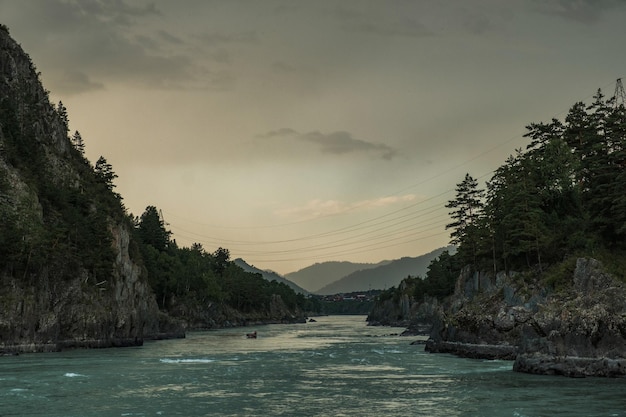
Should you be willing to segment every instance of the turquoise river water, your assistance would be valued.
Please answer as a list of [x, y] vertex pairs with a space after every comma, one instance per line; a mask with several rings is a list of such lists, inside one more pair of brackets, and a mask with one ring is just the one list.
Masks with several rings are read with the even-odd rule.
[[[293, 325], [274, 325], [190, 333], [186, 339], [149, 342], [142, 347], [93, 350], [76, 350], [45, 354], [26, 354], [14, 357], [0, 357], [0, 416], [279, 416], [538, 416], [626, 416], [626, 379], [573, 379], [519, 374], [511, 371], [512, 362], [463, 359], [448, 355], [424, 353], [423, 346], [409, 344], [416, 339], [395, 336], [404, 329], [366, 326], [365, 316], [331, 316], [318, 318], [317, 322]], [[257, 329], [258, 339], [246, 339], [245, 333]]]

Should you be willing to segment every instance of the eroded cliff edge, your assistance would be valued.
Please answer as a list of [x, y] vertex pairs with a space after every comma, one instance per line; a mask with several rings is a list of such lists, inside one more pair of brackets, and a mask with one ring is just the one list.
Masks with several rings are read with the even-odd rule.
[[163, 331], [180, 335], [181, 327], [160, 313], [151, 290], [138, 263], [132, 257], [130, 226], [119, 197], [97, 174], [68, 136], [67, 116], [62, 106], [52, 106], [29, 57], [11, 37], [5, 27], [0, 28], [0, 352], [28, 352], [58, 350], [67, 347], [100, 347], [138, 345], [146, 338], [163, 336]]
[[536, 272], [501, 274], [470, 273], [467, 269], [460, 275], [453, 295], [437, 309], [430, 338], [426, 345], [426, 351], [451, 353], [465, 357], [514, 359], [514, 370], [528, 373], [574, 376], [598, 376], [621, 377], [626, 375], [626, 290], [623, 283], [608, 274], [599, 261], [588, 258], [580, 258], [566, 262], [571, 268], [565, 267], [557, 283], [546, 284], [544, 275]]
[[[49, 351], [78, 347], [106, 347], [140, 345], [147, 339], [182, 337], [190, 330], [288, 322], [305, 322], [305, 313], [312, 304], [285, 285], [274, 284], [260, 275], [246, 272], [232, 263], [228, 258], [207, 253], [200, 244], [185, 249], [169, 241], [169, 234], [156, 213], [156, 223], [150, 223], [151, 205], [140, 219], [128, 213], [113, 181], [117, 176], [103, 156], [94, 165], [85, 157], [85, 145], [79, 132], [69, 133], [69, 118], [62, 101], [53, 106], [30, 58], [10, 36], [7, 28], [0, 24], [0, 354]], [[166, 236], [165, 243], [159, 246], [158, 236]]]

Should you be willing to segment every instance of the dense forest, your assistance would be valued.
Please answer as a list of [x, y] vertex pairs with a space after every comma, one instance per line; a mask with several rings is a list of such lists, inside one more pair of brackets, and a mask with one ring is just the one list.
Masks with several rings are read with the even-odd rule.
[[[61, 181], [45, 169], [45, 149], [36, 141], [23, 140], [33, 134], [29, 130], [37, 127], [36, 121], [20, 120], [19, 107], [5, 99], [0, 110], [0, 123], [5, 139], [4, 151], [8, 163], [19, 168], [23, 175], [37, 185], [39, 201], [42, 207], [44, 224], [39, 228], [6, 205], [0, 205], [0, 257], [2, 270], [14, 276], [37, 276], [44, 268], [60, 279], [73, 274], [80, 268], [87, 270], [91, 281], [102, 282], [110, 275], [114, 256], [108, 231], [108, 217], [113, 213], [121, 221], [125, 221], [134, 232], [133, 247], [134, 258], [144, 266], [150, 284], [155, 292], [159, 306], [167, 312], [173, 301], [201, 305], [211, 302], [224, 303], [241, 312], [266, 311], [273, 295], [279, 295], [288, 308], [309, 311], [319, 310], [316, 300], [310, 300], [281, 283], [267, 281], [258, 275], [245, 272], [230, 261], [229, 250], [221, 248], [209, 254], [197, 243], [188, 248], [179, 247], [166, 230], [156, 208], [150, 205], [138, 219], [128, 214], [122, 203], [122, 197], [114, 191], [114, 180], [117, 176], [103, 156], [92, 167], [84, 154], [84, 143], [79, 132], [75, 132], [71, 137], [74, 168], [86, 179], [77, 188]], [[68, 120], [64, 105], [60, 102], [52, 112], [67, 128]], [[0, 192], [6, 191], [10, 184], [5, 171], [0, 171]]]
[[258, 274], [246, 272], [231, 261], [228, 249], [219, 248], [212, 253], [206, 252], [200, 244], [194, 244], [190, 247], [180, 247], [170, 237], [171, 233], [165, 229], [164, 223], [156, 207], [148, 206], [143, 214], [133, 222], [135, 234], [150, 284], [154, 291], [160, 308], [169, 311], [179, 305], [196, 305], [200, 308], [212, 303], [222, 303], [244, 313], [268, 310], [273, 296], [278, 295], [289, 309], [311, 312], [319, 312], [319, 301], [314, 298], [307, 298], [302, 294], [297, 294], [286, 284], [275, 281], [267, 281]]
[[[446, 226], [451, 232], [451, 243], [458, 246], [455, 255], [443, 254], [431, 264], [425, 277], [408, 277], [403, 287], [419, 300], [425, 295], [442, 298], [453, 292], [456, 278], [463, 267], [486, 271], [531, 270], [543, 276], [549, 285], [557, 286], [572, 268], [576, 256], [590, 256], [600, 259], [617, 277], [624, 278], [626, 246], [626, 108], [614, 97], [607, 99], [599, 89], [590, 105], [579, 102], [573, 105], [563, 121], [554, 119], [547, 123], [530, 123], [525, 136], [530, 141], [525, 149], [518, 148], [480, 189], [477, 179], [468, 174], [456, 185], [456, 195], [447, 205], [452, 222]], [[381, 294], [380, 300], [397, 296], [395, 288]]]

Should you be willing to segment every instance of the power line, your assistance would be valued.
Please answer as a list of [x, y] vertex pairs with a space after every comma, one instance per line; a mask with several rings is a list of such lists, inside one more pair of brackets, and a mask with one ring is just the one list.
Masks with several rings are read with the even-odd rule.
[[[222, 239], [219, 240], [229, 243], [240, 244], [250, 244], [254, 245], [263, 244], [272, 244], [291, 243], [316, 239], [339, 235], [362, 229], [375, 225], [391, 222], [397, 219], [413, 216], [424, 211], [432, 212], [432, 209], [439, 209], [443, 206], [437, 204], [391, 219], [380, 221], [380, 220], [418, 206], [451, 193], [455, 190], [447, 190], [439, 194], [412, 204], [378, 216], [356, 223], [351, 224], [340, 228], [311, 235], [306, 235], [291, 239], [268, 241], [250, 241], [252, 240], [241, 241]], [[207, 237], [209, 236], [197, 233], [188, 231], [178, 227], [177, 228], [186, 233], [196, 235], [199, 237]]]
[[[229, 241], [236, 246], [230, 246], [231, 251], [248, 255], [295, 254], [306, 252], [332, 249], [356, 245], [368, 242], [373, 244], [391, 236], [397, 240], [404, 239], [409, 232], [430, 230], [434, 227], [442, 227], [449, 221], [447, 214], [437, 213], [442, 208], [435, 206], [431, 206], [418, 211], [382, 221], [363, 227], [351, 230], [338, 234], [305, 239], [301, 239], [300, 243], [306, 246], [291, 246], [287, 249], [275, 248], [271, 246], [293, 242], [289, 241], [256, 242], [256, 246], [264, 246], [263, 250], [258, 250], [243, 248], [236, 245], [249, 246], [251, 242], [245, 241]], [[191, 236], [187, 235], [188, 231], [182, 230], [176, 234], [205, 243], [224, 244], [225, 241], [195, 233]], [[384, 242], [390, 242], [387, 238]]]
[[[298, 261], [316, 259], [367, 252], [410, 243], [428, 238], [439, 237], [447, 233], [443, 227], [446, 222], [438, 221], [442, 217], [448, 217], [444, 214], [429, 219], [428, 215], [443, 210], [444, 204], [424, 208], [406, 213], [424, 203], [432, 201], [454, 192], [454, 190], [447, 190], [437, 195], [380, 215], [342, 227], [321, 232], [283, 240], [230, 240], [191, 231], [173, 225], [177, 236], [217, 245], [235, 245], [231, 252], [261, 258], [272, 257], [276, 259], [249, 259], [254, 262], [275, 262]], [[346, 208], [339, 212], [314, 218], [279, 224], [254, 226], [220, 226], [191, 221], [187, 219], [182, 219], [189, 223], [222, 230], [231, 230], [252, 231], [264, 229], [274, 229], [308, 223], [349, 213], [368, 204], [367, 200]], [[418, 182], [414, 183], [386, 196], [392, 197], [429, 182], [481, 158], [499, 148], [523, 137], [523, 134], [517, 134], [463, 161]], [[615, 85], [615, 102], [624, 104], [626, 97], [620, 77]], [[440, 232], [423, 237], [422, 233], [440, 228]], [[496, 171], [491, 170], [477, 178], [484, 178]], [[178, 218], [175, 214], [168, 212], [168, 218]], [[261, 246], [258, 250], [250, 249], [249, 246]], [[279, 245], [292, 245], [288, 248], [278, 248]], [[160, 212], [162, 220], [164, 214]]]

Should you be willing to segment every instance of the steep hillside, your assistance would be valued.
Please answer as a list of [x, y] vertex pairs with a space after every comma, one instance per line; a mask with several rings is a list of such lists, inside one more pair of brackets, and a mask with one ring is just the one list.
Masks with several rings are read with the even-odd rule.
[[[509, 157], [481, 191], [477, 180], [468, 174], [456, 187], [456, 197], [445, 206], [451, 209], [451, 239], [458, 244], [458, 251], [450, 261], [431, 268], [425, 280], [407, 279], [399, 289], [381, 294], [370, 319], [383, 324], [402, 318], [409, 323], [429, 324], [432, 328], [425, 350], [478, 358], [498, 358], [515, 359], [514, 370], [531, 373], [576, 376], [626, 376], [626, 279], [624, 262], [626, 250], [626, 174], [626, 107], [615, 96], [607, 99], [599, 89], [591, 106], [578, 101], [570, 110], [564, 121], [553, 119], [548, 123], [532, 123], [527, 126], [530, 145]], [[451, 273], [456, 273], [456, 280], [450, 280]]]
[[370, 269], [353, 272], [337, 281], [325, 286], [316, 292], [319, 294], [332, 294], [359, 291], [365, 291], [371, 289], [385, 289], [399, 285], [402, 280], [408, 276], [424, 276], [431, 261], [436, 258], [445, 250], [454, 251], [453, 247], [441, 248], [418, 257], [407, 257], [391, 261], [389, 263]]
[[354, 272], [374, 268], [389, 263], [385, 261], [376, 264], [370, 263], [355, 263], [344, 261], [331, 261], [329, 262], [317, 263], [302, 269], [298, 271], [286, 274], [285, 277], [291, 281], [312, 292], [318, 292], [321, 288], [338, 280]]
[[140, 266], [133, 258], [133, 243], [130, 236], [131, 224], [125, 214], [119, 195], [113, 192], [105, 161], [95, 171], [68, 137], [67, 115], [62, 105], [52, 106], [29, 57], [11, 37], [5, 27], [0, 26], [0, 350], [37, 351], [58, 349], [67, 346], [91, 346], [95, 347], [140, 344], [144, 338], [159, 333], [159, 312], [152, 292], [142, 275]]
[[29, 57], [9, 35], [8, 29], [0, 25], [0, 352], [47, 351], [73, 347], [100, 347], [138, 345], [146, 338], [181, 337], [187, 328], [231, 327], [255, 323], [304, 322], [305, 313], [318, 311], [311, 301], [285, 284], [267, 281], [256, 274], [246, 272], [232, 262], [227, 249], [221, 248], [208, 254], [199, 243], [189, 248], [179, 247], [171, 238], [155, 206], [148, 206], [140, 218], [126, 212], [121, 196], [114, 191], [116, 174], [103, 156], [93, 166], [84, 154], [84, 142], [79, 132], [69, 135], [69, 117], [63, 104], [52, 105]]
[[272, 271], [267, 271], [261, 270], [255, 267], [250, 265], [240, 258], [236, 258], [233, 262], [245, 271], [261, 275], [265, 280], [270, 281], [274, 280], [280, 283], [286, 284], [296, 292], [306, 295], [310, 293], [304, 289], [293, 282]]

